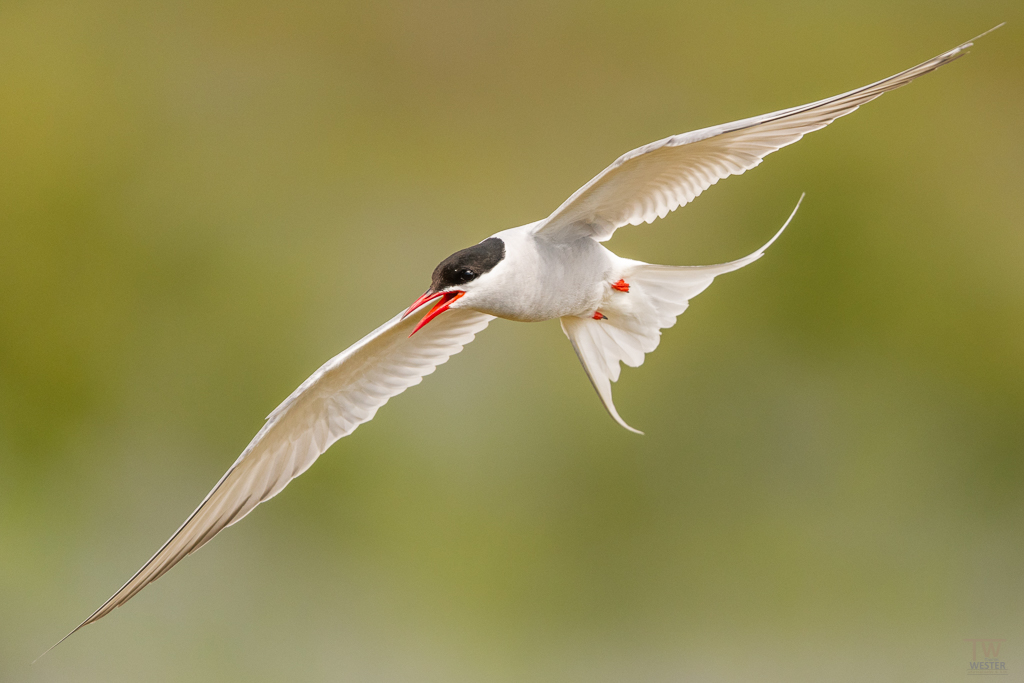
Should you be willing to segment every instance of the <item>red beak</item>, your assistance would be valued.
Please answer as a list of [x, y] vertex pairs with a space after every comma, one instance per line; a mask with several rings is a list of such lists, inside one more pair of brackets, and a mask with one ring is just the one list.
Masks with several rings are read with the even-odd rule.
[[409, 336], [410, 337], [418, 331], [430, 321], [448, 309], [452, 303], [464, 295], [466, 292], [458, 290], [439, 292], [432, 292], [428, 290], [425, 294], [418, 298], [406, 312], [403, 316], [403, 318], [407, 316], [427, 302], [436, 298], [440, 297], [441, 299], [420, 321]]

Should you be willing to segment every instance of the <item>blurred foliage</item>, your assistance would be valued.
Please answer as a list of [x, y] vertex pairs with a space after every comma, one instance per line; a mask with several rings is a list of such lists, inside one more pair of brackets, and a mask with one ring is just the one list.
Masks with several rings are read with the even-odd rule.
[[[960, 680], [970, 651], [963, 638], [1001, 637], [1012, 675], [1024, 669], [1022, 509], [1024, 505], [1024, 168], [1024, 8], [1019, 1], [490, 3], [8, 1], [0, 4], [0, 606], [0, 681], [929, 681]], [[758, 264], [723, 278], [698, 298], [642, 368], [626, 371], [615, 392], [623, 417], [648, 433], [636, 438], [608, 420], [556, 324], [497, 323], [421, 386], [399, 397], [274, 500], [108, 618], [84, 630], [31, 668], [28, 663], [113, 593], [182, 521], [258, 429], [263, 417], [316, 367], [418, 296], [441, 258], [498, 230], [539, 219], [620, 153], [663, 136], [810, 101], [868, 83], [926, 59], [1002, 21], [1010, 22], [960, 60], [783, 151], [653, 226], [623, 230], [609, 246], [622, 255], [671, 265], [721, 262], [750, 252], [778, 227], [802, 190], [809, 196], [789, 231]]]

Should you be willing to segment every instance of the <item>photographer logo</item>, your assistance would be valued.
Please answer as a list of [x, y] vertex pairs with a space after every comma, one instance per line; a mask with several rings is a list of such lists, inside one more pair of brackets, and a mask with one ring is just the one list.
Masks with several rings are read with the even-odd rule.
[[1007, 675], [1006, 662], [1000, 658], [1000, 649], [1006, 639], [965, 639], [966, 642], [971, 644], [971, 660], [968, 660], [967, 675]]

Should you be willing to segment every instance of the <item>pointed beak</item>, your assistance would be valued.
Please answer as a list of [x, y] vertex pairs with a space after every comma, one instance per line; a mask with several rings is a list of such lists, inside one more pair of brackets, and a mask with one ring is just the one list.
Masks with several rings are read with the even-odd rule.
[[413, 335], [433, 319], [448, 309], [452, 303], [463, 296], [466, 292], [458, 290], [439, 292], [433, 292], [429, 290], [417, 299], [403, 315], [403, 319], [432, 299], [441, 298], [434, 306], [420, 321], [409, 336]]

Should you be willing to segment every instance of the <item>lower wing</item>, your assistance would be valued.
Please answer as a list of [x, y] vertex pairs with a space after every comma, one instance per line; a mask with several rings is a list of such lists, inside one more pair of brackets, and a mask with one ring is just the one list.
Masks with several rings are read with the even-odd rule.
[[101, 618], [124, 603], [226, 527], [239, 521], [260, 503], [279, 493], [290, 481], [308, 469], [327, 448], [371, 418], [387, 400], [419, 382], [469, 343], [494, 317], [466, 309], [452, 309], [410, 338], [418, 317], [398, 315], [322, 366], [268, 416], [266, 423], [205, 499], [160, 550], [116, 593], [63, 640], [81, 628]]

